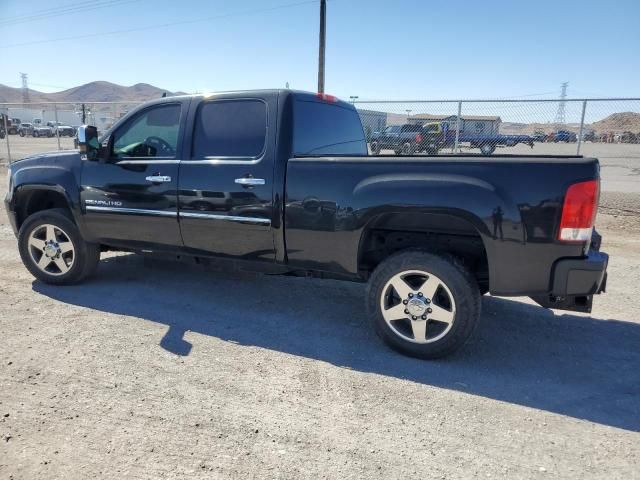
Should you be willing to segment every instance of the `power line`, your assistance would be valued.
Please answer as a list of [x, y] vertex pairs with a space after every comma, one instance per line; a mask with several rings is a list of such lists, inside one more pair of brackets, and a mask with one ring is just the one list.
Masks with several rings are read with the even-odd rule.
[[293, 7], [317, 3], [320, 0], [307, 0], [305, 1], [258, 9], [254, 9], [202, 18], [185, 20], [160, 24], [151, 25], [144, 27], [140, 27], [96, 33], [63, 37], [46, 40], [40, 40], [15, 44], [4, 45], [0, 46], [0, 49], [12, 48], [31, 45], [89, 38], [135, 32], [188, 24], [198, 23], [202, 22], [231, 17], [249, 15]]
[[31, 15], [25, 15], [8, 19], [0, 19], [0, 26], [10, 26], [34, 21], [43, 20], [58, 16], [67, 15], [80, 12], [84, 12], [100, 8], [112, 6], [118, 6], [140, 0], [99, 0], [86, 5], [76, 3], [74, 7], [63, 7], [53, 10], [47, 10]]

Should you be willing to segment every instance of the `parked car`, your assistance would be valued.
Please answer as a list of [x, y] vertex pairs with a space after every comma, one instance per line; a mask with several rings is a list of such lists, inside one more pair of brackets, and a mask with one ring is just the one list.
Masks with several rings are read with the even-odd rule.
[[24, 122], [22, 123], [21, 123], [18, 129], [18, 134], [22, 137], [32, 135], [33, 131], [33, 127], [34, 128], [32, 123]]
[[[368, 157], [365, 134], [354, 106], [329, 95], [277, 90], [159, 98], [130, 111], [99, 139], [95, 127], [85, 126], [78, 130], [79, 150], [32, 156], [9, 164], [9, 189], [4, 201], [25, 267], [40, 281], [56, 285], [77, 283], [95, 273], [102, 251], [121, 250], [165, 256], [277, 274], [306, 275], [368, 283], [363, 311], [380, 337], [392, 347], [408, 355], [432, 359], [453, 352], [468, 340], [480, 317], [480, 295], [486, 292], [500, 296], [530, 296], [545, 307], [590, 312], [593, 295], [605, 290], [608, 256], [600, 251], [600, 238], [593, 229], [599, 190], [599, 160], [567, 156], [556, 162], [540, 156], [502, 156], [483, 160], [474, 155], [445, 157]], [[320, 292], [312, 299], [291, 298], [311, 309], [319, 302], [330, 302]], [[237, 292], [240, 305], [244, 295], [260, 292]], [[246, 312], [246, 319], [260, 312]], [[217, 301], [214, 287], [210, 299]]]
[[61, 137], [66, 136], [72, 137], [75, 135], [75, 131], [73, 127], [64, 124], [60, 122], [49, 121], [51, 122], [47, 122], [47, 126], [51, 128], [55, 137], [57, 135]]
[[35, 138], [36, 137], [50, 137], [54, 136], [54, 133], [51, 127], [47, 126], [38, 125], [34, 125], [32, 131], [31, 135]]
[[553, 137], [553, 141], [557, 143], [558, 142], [573, 143], [577, 142], [577, 137], [576, 133], [569, 131], [564, 130], [560, 130], [555, 133]]
[[18, 133], [18, 130], [21, 122], [19, 118], [9, 118], [8, 121], [8, 127], [7, 129], [9, 134], [14, 135]]
[[381, 132], [375, 132], [371, 135], [370, 142], [371, 153], [374, 155], [380, 154], [381, 150], [393, 150], [396, 155], [402, 154], [409, 155], [416, 153], [422, 143], [422, 126], [418, 124], [404, 124], [402, 125], [394, 125], [388, 126]]
[[531, 136], [534, 142], [545, 142], [547, 139], [547, 134], [543, 132], [536, 132]]
[[7, 126], [11, 124], [10, 123], [8, 117], [4, 114], [0, 114], [0, 139], [4, 139], [7, 133], [5, 129], [5, 123]]

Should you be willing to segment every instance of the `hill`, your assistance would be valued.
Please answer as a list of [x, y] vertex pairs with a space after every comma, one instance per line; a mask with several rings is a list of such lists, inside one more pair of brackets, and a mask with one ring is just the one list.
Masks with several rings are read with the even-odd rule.
[[[160, 98], [165, 91], [169, 95], [181, 94], [182, 92], [172, 92], [144, 83], [139, 83], [132, 86], [124, 86], [104, 81], [95, 81], [83, 85], [59, 92], [47, 93], [29, 89], [30, 102], [80, 102], [103, 101], [108, 102], [125, 101], [137, 102]], [[0, 84], [0, 102], [15, 103], [22, 101], [22, 92], [21, 88], [15, 88]]]
[[640, 133], [640, 113], [634, 112], [621, 112], [612, 114], [603, 119], [593, 123], [591, 127], [598, 132], [621, 132], [630, 131], [636, 133]]

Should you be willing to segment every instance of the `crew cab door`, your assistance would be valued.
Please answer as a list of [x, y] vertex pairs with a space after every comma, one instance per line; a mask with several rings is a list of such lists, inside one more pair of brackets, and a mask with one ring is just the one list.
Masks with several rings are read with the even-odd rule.
[[85, 210], [84, 221], [88, 235], [101, 242], [143, 248], [155, 245], [166, 247], [182, 247], [177, 215], [177, 191], [178, 169], [188, 101], [164, 102], [152, 105], [134, 114], [112, 132], [102, 158], [98, 161], [84, 161], [81, 177], [81, 203]]
[[191, 109], [187, 142], [190, 146], [189, 158], [180, 162], [178, 202], [181, 232], [185, 247], [206, 254], [247, 260], [274, 261], [275, 253], [272, 229], [273, 203], [273, 172], [275, 153], [275, 124], [277, 116], [277, 95], [271, 96], [247, 96], [242, 98], [219, 96], [201, 101]]

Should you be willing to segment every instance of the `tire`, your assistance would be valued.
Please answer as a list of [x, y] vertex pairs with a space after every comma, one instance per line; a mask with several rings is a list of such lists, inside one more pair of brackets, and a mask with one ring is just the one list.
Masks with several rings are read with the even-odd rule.
[[373, 155], [379, 155], [380, 153], [380, 146], [378, 142], [377, 141], [373, 141], [370, 145], [371, 153]]
[[45, 283], [57, 285], [66, 285], [78, 283], [95, 273], [100, 257], [100, 246], [84, 241], [68, 210], [58, 208], [38, 212], [27, 218], [19, 230], [18, 241], [20, 255], [24, 265], [35, 278]]
[[469, 271], [455, 257], [443, 256], [417, 250], [406, 250], [390, 256], [375, 269], [368, 283], [366, 299], [368, 315], [379, 337], [392, 348], [408, 356], [426, 359], [439, 358], [450, 354], [462, 347], [472, 334], [478, 324], [481, 308], [481, 298], [477, 283]]
[[34, 131], [32, 134], [32, 137], [37, 138], [39, 136], [38, 132]]
[[480, 146], [480, 150], [483, 156], [484, 155], [490, 155], [494, 152], [496, 148], [495, 145], [490, 144], [486, 143], [488, 144], [483, 144]]
[[24, 131], [20, 131], [19, 133], [20, 137], [24, 137], [25, 135]]
[[402, 149], [401, 151], [402, 155], [413, 155], [415, 152], [415, 146], [408, 142], [407, 142], [402, 145]]

